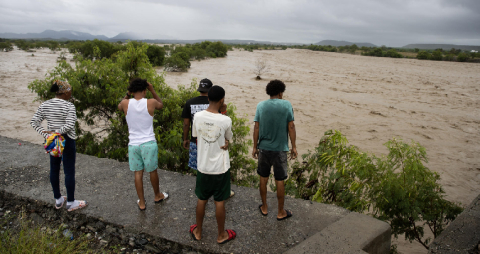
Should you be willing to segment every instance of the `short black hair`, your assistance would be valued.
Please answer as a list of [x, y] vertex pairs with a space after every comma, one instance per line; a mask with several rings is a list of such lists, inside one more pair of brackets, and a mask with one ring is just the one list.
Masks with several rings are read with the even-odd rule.
[[131, 83], [127, 89], [130, 93], [133, 93], [146, 90], [148, 86], [147, 79], [135, 78], [129, 82]]
[[210, 88], [208, 92], [208, 97], [209, 101], [216, 102], [218, 102], [225, 97], [225, 91], [222, 87], [215, 85]]
[[271, 96], [275, 96], [279, 94], [284, 92], [286, 87], [284, 83], [282, 81], [275, 79], [276, 80], [272, 80], [267, 84], [266, 89], [266, 93]]

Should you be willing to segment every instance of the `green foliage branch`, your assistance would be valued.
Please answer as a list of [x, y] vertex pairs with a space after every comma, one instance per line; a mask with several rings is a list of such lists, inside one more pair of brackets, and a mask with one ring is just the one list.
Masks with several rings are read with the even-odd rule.
[[[54, 79], [67, 80], [72, 86], [73, 103], [76, 107], [78, 120], [76, 126], [78, 152], [103, 158], [109, 158], [127, 162], [128, 142], [128, 128], [124, 114], [117, 109], [118, 104], [125, 95], [129, 81], [135, 77], [140, 77], [148, 80], [153, 86], [158, 95], [163, 99], [164, 108], [154, 114], [154, 130], [159, 150], [158, 162], [159, 168], [186, 173], [191, 172], [187, 165], [189, 152], [182, 147], [183, 120], [181, 116], [182, 109], [188, 99], [198, 96], [195, 79], [188, 87], [180, 86], [177, 90], [167, 86], [162, 75], [158, 75], [156, 71], [152, 66], [147, 56], [148, 44], [136, 45], [132, 41], [126, 45], [125, 50], [119, 51], [110, 58], [101, 58], [101, 50], [95, 46], [93, 56], [98, 60], [93, 60], [77, 55], [74, 67], [65, 61], [61, 61], [43, 80], [36, 80], [29, 84], [29, 89], [36, 93], [38, 101], [45, 101], [55, 96], [48, 91]], [[253, 176], [254, 161], [246, 158], [245, 152], [250, 143], [245, 138], [249, 131], [246, 119], [237, 116], [233, 105], [229, 105], [228, 114], [232, 119], [233, 125], [234, 141], [230, 144], [232, 165], [231, 169], [234, 182], [238, 182], [243, 185], [249, 185], [254, 183]]]
[[348, 144], [347, 138], [339, 132], [330, 130], [325, 133], [315, 150], [302, 156], [304, 161], [293, 163], [290, 177], [286, 182], [286, 190], [288, 194], [305, 199], [309, 199], [319, 202], [334, 204], [356, 212], [372, 212], [372, 215], [389, 223], [392, 229], [392, 234], [396, 237], [401, 234], [405, 235], [406, 240], [418, 242], [428, 249], [431, 238], [424, 238], [424, 231], [427, 226], [436, 238], [445, 228], [463, 210], [460, 206], [445, 199], [445, 192], [439, 183], [440, 177], [437, 173], [431, 171], [423, 164], [427, 162], [426, 150], [421, 145], [413, 141], [409, 144], [394, 138], [385, 144], [389, 152], [387, 156], [379, 157], [359, 151], [357, 147]]

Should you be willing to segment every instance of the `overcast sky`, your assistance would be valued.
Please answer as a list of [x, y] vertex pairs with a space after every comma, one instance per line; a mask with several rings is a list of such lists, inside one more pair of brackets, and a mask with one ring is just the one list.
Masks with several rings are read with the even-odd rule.
[[26, 33], [31, 32], [38, 33], [47, 29], [58, 30], [73, 30], [112, 37], [122, 32], [136, 32], [149, 38], [202, 39], [248, 39], [287, 42], [314, 43], [326, 39], [373, 43], [377, 45], [402, 46], [411, 43], [445, 43], [471, 45], [480, 45], [480, 0], [331, 0], [327, 1], [289, 0], [266, 0], [262, 1], [244, 0], [214, 0], [210, 1], [190, 0], [145, 0], [141, 1], [125, 0], [0, 0], [0, 32]]

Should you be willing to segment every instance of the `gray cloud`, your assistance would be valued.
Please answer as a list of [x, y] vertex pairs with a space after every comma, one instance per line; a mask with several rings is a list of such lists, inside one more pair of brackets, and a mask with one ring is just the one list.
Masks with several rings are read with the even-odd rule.
[[346, 40], [356, 42], [370, 42], [378, 45], [401, 46], [410, 43], [447, 43], [480, 45], [480, 1], [476, 0], [403, 0], [351, 0], [321, 1], [305, 0], [223, 1], [169, 0], [163, 1], [149, 0], [137, 1], [129, 0], [117, 1], [85, 0], [81, 1], [53, 0], [47, 1], [17, 0], [0, 2], [0, 32], [14, 32], [19, 33], [40, 32], [46, 29], [61, 30], [73, 30], [112, 37], [121, 32], [136, 32], [152, 38], [167, 36], [179, 39], [250, 39], [289, 42], [314, 43], [323, 39]]

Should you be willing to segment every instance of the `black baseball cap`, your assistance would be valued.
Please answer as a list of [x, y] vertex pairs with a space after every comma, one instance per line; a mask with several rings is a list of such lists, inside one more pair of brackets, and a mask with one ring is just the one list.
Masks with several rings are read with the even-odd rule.
[[208, 92], [213, 85], [213, 84], [210, 80], [205, 78], [200, 81], [199, 86], [197, 90], [198, 91], [204, 93]]

